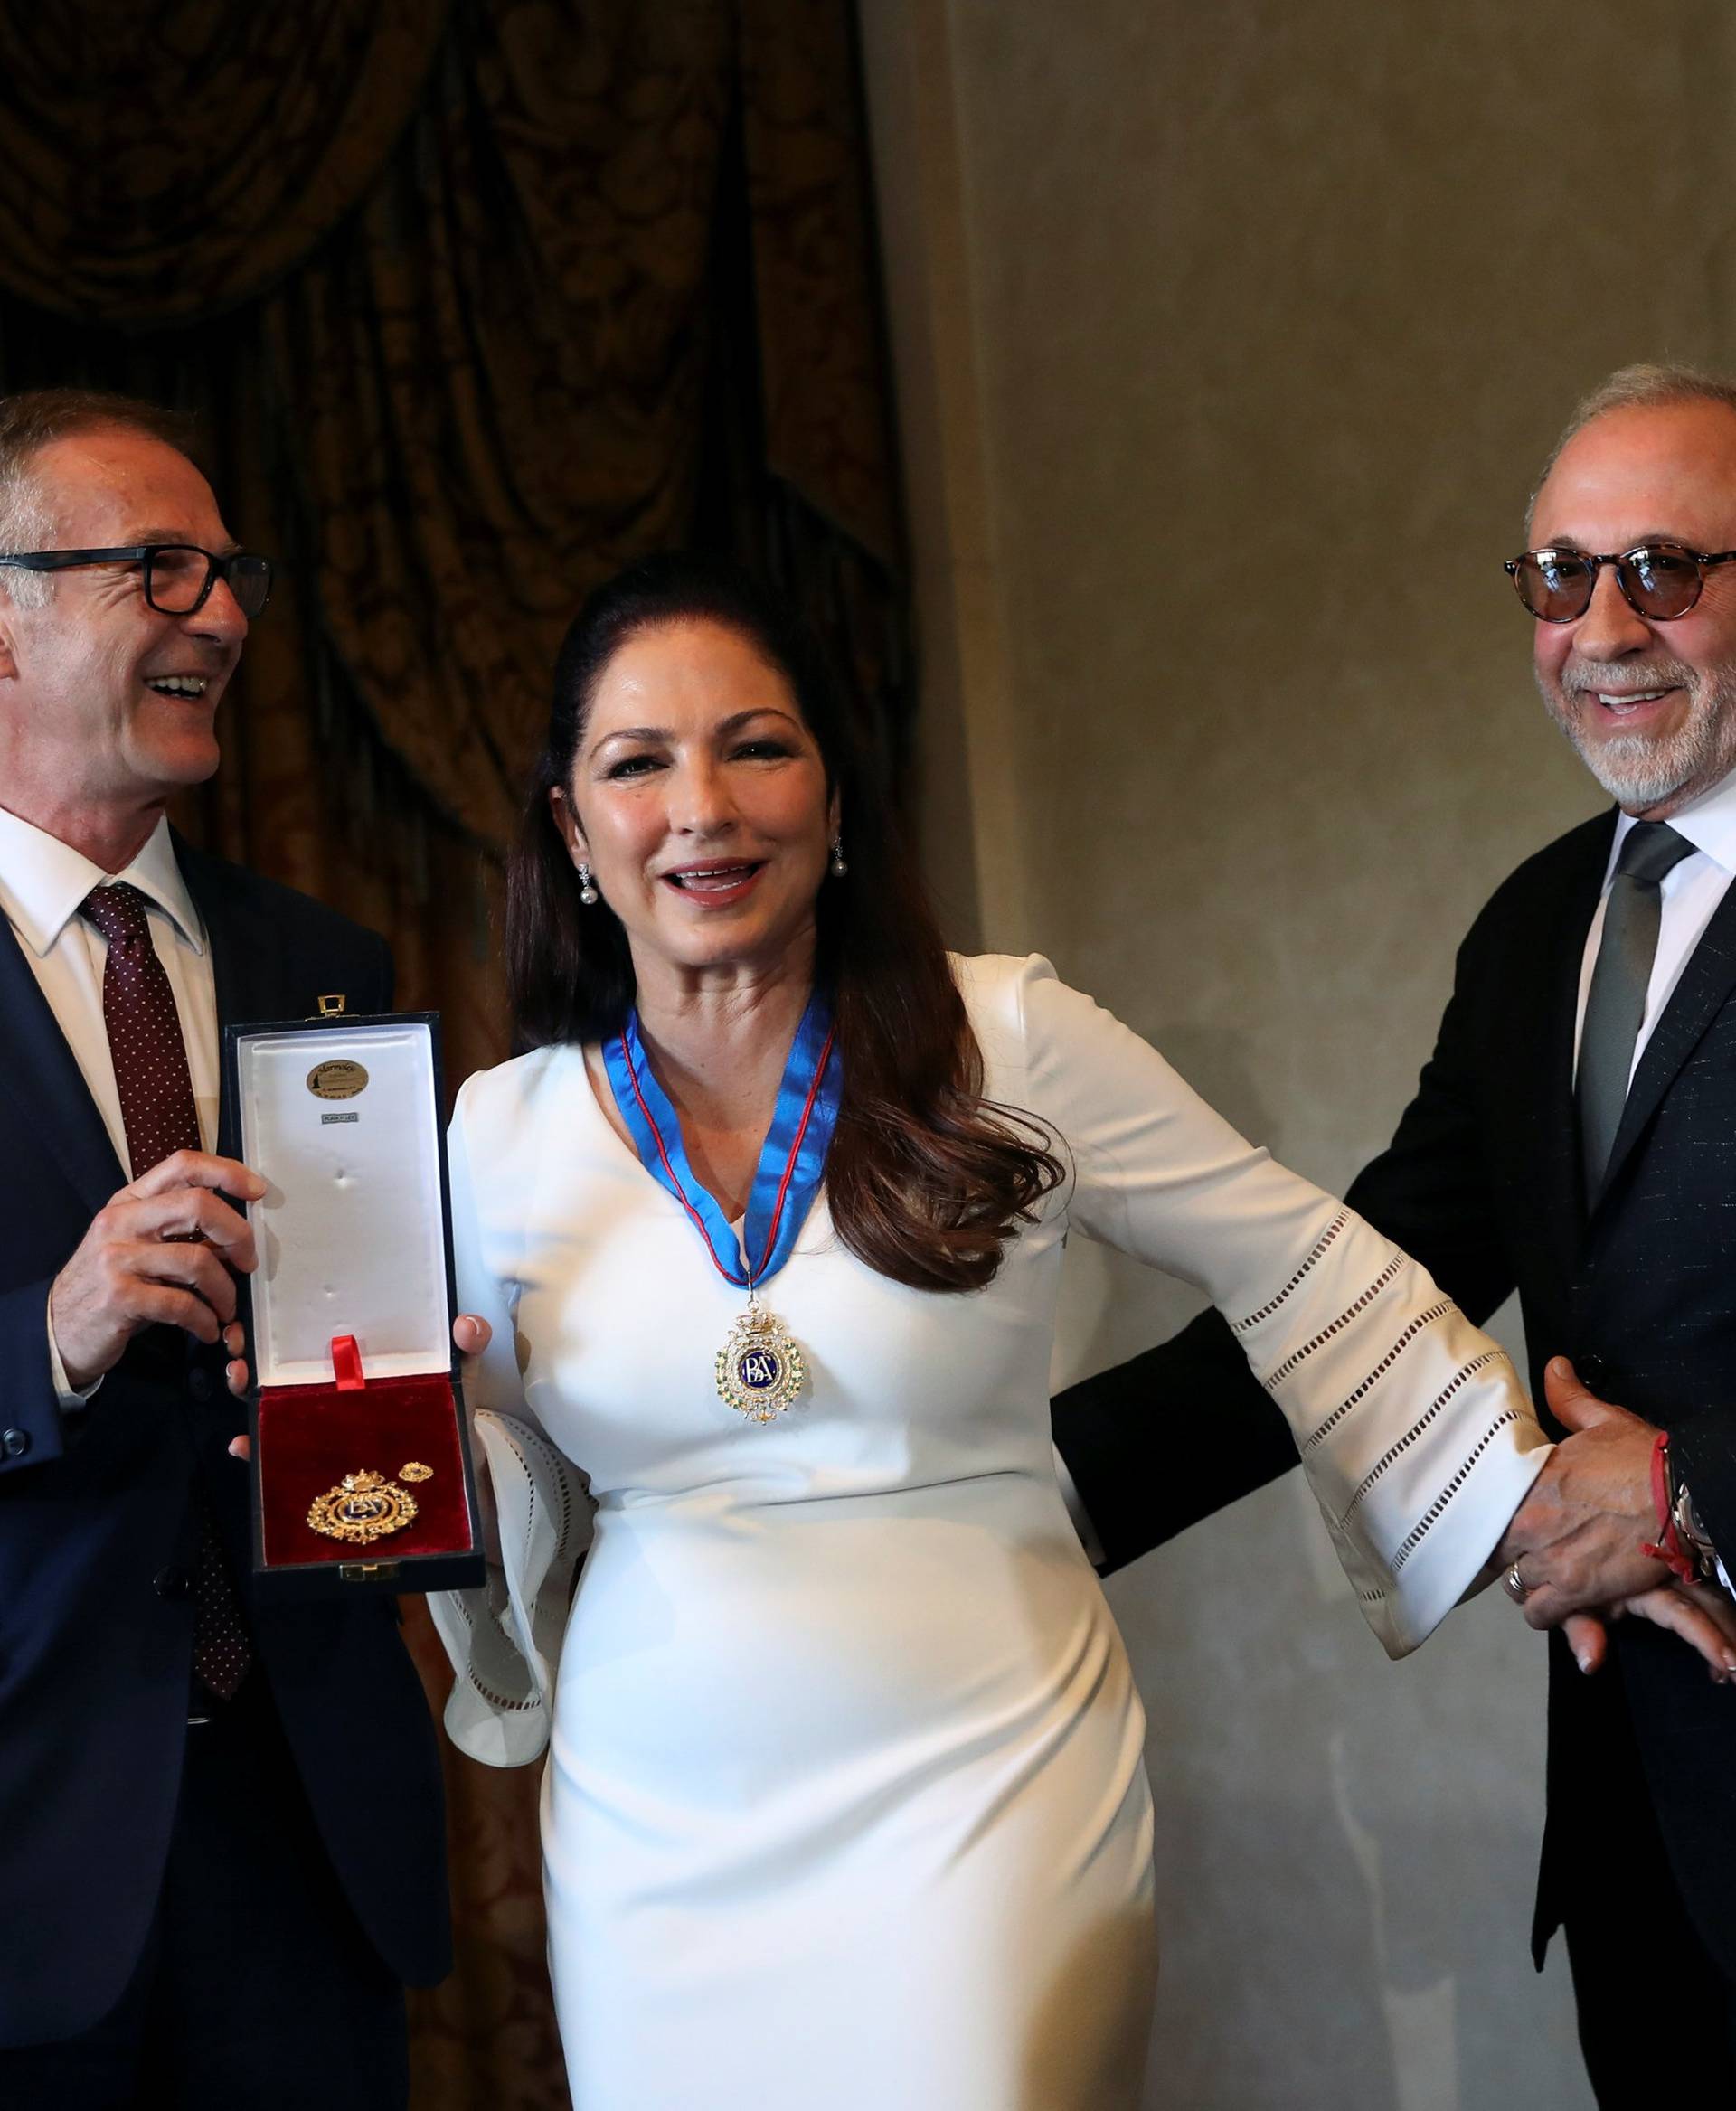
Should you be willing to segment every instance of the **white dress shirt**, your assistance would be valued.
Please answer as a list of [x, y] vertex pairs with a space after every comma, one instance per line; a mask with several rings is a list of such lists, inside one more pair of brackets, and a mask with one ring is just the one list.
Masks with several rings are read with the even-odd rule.
[[[176, 862], [165, 817], [126, 869], [111, 875], [72, 847], [0, 806], [0, 909], [15, 935], [98, 1107], [127, 1178], [133, 1177], [102, 1007], [102, 977], [108, 941], [77, 911], [93, 887], [125, 881], [145, 896], [153, 941], [174, 994], [187, 1054], [202, 1145], [211, 1149], [216, 1135], [220, 1088], [215, 990], [204, 928]], [[53, 1379], [63, 1407], [77, 1407], [87, 1397], [68, 1388], [51, 1325], [49, 1338]]]
[[[1634, 1050], [1635, 1069], [1691, 957], [1736, 871], [1736, 772], [1732, 774], [1669, 819], [1668, 825], [1695, 847], [1662, 879], [1658, 941], [1643, 1016]], [[1602, 895], [1588, 932], [1580, 972], [1575, 1035], [1575, 1064], [1609, 893], [1621, 845], [1636, 822], [1624, 813], [1619, 815], [1605, 873]]]

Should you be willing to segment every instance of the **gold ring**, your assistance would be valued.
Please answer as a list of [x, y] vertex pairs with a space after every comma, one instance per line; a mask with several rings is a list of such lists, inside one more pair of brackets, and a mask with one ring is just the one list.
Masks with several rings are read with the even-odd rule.
[[319, 1534], [351, 1543], [366, 1544], [404, 1528], [416, 1518], [418, 1504], [406, 1489], [368, 1469], [344, 1475], [341, 1483], [316, 1499], [307, 1514], [307, 1524]]
[[410, 1461], [401, 1467], [399, 1478], [404, 1482], [418, 1483], [433, 1478], [433, 1469], [419, 1461]]

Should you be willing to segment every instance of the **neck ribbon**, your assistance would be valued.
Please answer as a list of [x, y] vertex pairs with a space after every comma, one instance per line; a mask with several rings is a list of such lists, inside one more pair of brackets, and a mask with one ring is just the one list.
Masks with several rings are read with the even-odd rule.
[[614, 1098], [643, 1164], [684, 1210], [725, 1280], [751, 1291], [778, 1272], [789, 1256], [824, 1175], [826, 1157], [837, 1118], [843, 1073], [828, 1005], [817, 991], [812, 995], [796, 1032], [750, 1193], [741, 1247], [716, 1200], [694, 1176], [684, 1148], [675, 1109], [657, 1081], [645, 1054], [636, 1007], [620, 1034], [604, 1046], [604, 1060]]

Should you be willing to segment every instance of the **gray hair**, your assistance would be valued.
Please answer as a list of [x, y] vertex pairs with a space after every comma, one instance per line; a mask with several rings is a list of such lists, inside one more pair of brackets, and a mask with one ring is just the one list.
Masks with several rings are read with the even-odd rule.
[[1527, 504], [1526, 518], [1529, 524], [1542, 489], [1569, 443], [1589, 424], [1609, 412], [1628, 409], [1652, 410], [1704, 401], [1724, 408], [1736, 416], [1736, 381], [1680, 363], [1636, 363], [1617, 370], [1580, 400], [1535, 480]]
[[[0, 467], [0, 552], [9, 553], [41, 549], [52, 531], [52, 512], [36, 481], [29, 475], [27, 462]], [[0, 589], [15, 606], [36, 609], [47, 604], [54, 591], [54, 575], [0, 566]]]
[[[61, 439], [96, 431], [129, 431], [155, 438], [193, 458], [194, 428], [183, 415], [142, 400], [96, 390], [44, 389], [0, 397], [0, 554], [40, 550], [52, 532], [53, 512], [48, 496], [33, 473], [33, 459], [42, 448]], [[16, 607], [40, 608], [53, 597], [54, 576], [0, 566], [0, 589]]]

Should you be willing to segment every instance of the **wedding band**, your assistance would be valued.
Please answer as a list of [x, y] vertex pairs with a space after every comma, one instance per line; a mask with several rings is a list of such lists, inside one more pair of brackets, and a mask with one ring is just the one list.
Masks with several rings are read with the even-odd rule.
[[1521, 1576], [1517, 1561], [1510, 1566], [1502, 1580], [1503, 1587], [1515, 1604], [1523, 1604], [1530, 1593]]

